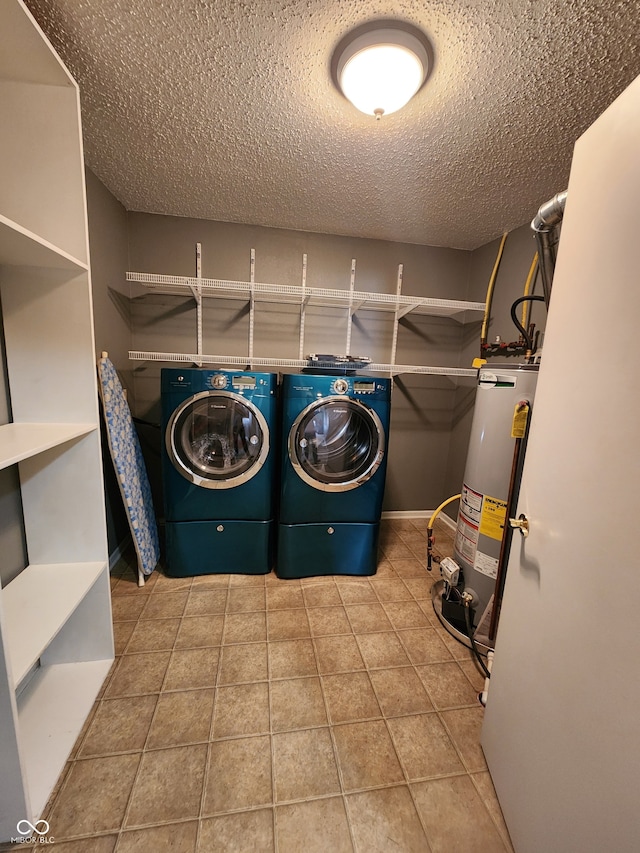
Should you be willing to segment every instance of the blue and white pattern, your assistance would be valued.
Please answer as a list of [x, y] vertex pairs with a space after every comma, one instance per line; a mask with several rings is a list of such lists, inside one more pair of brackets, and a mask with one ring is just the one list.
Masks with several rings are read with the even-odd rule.
[[137, 554], [139, 570], [144, 575], [149, 575], [157, 565], [160, 554], [158, 535], [149, 482], [138, 438], [120, 380], [110, 359], [103, 357], [98, 360], [99, 385], [107, 431], [108, 441]]

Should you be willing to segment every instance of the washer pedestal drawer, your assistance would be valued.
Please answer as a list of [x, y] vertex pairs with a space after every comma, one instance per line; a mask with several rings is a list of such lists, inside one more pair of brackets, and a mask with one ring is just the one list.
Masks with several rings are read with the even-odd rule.
[[166, 522], [166, 574], [172, 577], [181, 577], [208, 574], [265, 574], [271, 571], [274, 561], [275, 521], [214, 521]]
[[276, 571], [278, 577], [287, 579], [327, 575], [373, 575], [377, 571], [379, 523], [312, 524], [279, 525], [278, 536], [278, 553]]

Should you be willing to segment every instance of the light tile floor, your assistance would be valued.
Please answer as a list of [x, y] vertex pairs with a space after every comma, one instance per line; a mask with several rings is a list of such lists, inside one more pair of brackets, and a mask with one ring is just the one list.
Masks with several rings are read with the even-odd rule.
[[[271, 576], [214, 576], [173, 580], [157, 572], [139, 590], [131, 566], [123, 561], [112, 578], [116, 661], [46, 810], [57, 853], [143, 853], [170, 850], [179, 853], [343, 853], [390, 853], [505, 853], [512, 850], [479, 743], [483, 710], [476, 697], [483, 684], [469, 651], [443, 630], [434, 613], [430, 596], [432, 579], [425, 571], [426, 520], [383, 521], [380, 564], [376, 576], [366, 579], [340, 576], [288, 581]], [[451, 532], [438, 520], [436, 550], [445, 555], [452, 551]]]

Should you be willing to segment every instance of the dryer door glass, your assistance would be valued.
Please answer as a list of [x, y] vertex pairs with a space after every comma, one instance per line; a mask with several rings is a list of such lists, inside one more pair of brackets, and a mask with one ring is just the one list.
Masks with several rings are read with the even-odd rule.
[[292, 461], [303, 479], [325, 490], [342, 490], [346, 488], [353, 488], [369, 479], [376, 471], [382, 460], [384, 448], [384, 437], [381, 424], [374, 412], [357, 402], [342, 397], [313, 403], [294, 425], [290, 448], [296, 454]]
[[251, 478], [262, 466], [266, 440], [261, 422], [265, 420], [251, 403], [236, 395], [223, 392], [211, 392], [191, 398], [175, 413], [170, 426], [171, 433], [170, 441], [174, 464], [183, 475], [204, 486], [222, 481], [232, 481], [236, 484]]

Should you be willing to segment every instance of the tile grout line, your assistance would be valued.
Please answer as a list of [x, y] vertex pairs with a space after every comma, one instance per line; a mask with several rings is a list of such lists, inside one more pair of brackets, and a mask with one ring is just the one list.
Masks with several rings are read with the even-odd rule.
[[[412, 669], [433, 706], [433, 711], [428, 713], [438, 713], [438, 718], [443, 727], [459, 758], [464, 769], [461, 773], [446, 774], [417, 781], [429, 781], [433, 778], [447, 778], [451, 776], [465, 776], [469, 777], [483, 805], [498, 833], [505, 850], [507, 850], [507, 845], [497, 821], [493, 817], [479, 787], [479, 773], [484, 772], [482, 768], [471, 771], [453, 737], [452, 732], [445, 722], [443, 714], [447, 712], [474, 708], [472, 705], [452, 706], [445, 709], [436, 708], [429, 690], [420, 677], [417, 668], [419, 664], [414, 663], [402, 638], [403, 631], [426, 629], [438, 629], [430, 621], [428, 626], [407, 626], [398, 629], [389, 615], [388, 605], [407, 601], [417, 605], [426, 616], [425, 610], [427, 599], [418, 599], [410, 584], [405, 581], [412, 581], [412, 576], [400, 575], [396, 573], [395, 577], [384, 577], [384, 581], [391, 581], [398, 587], [397, 580], [401, 581], [409, 594], [409, 598], [405, 599], [384, 598], [383, 584], [368, 584], [372, 589], [374, 596], [374, 602], [365, 601], [349, 600], [349, 604], [340, 591], [342, 587], [334, 581], [332, 576], [326, 576], [326, 580], [331, 583], [337, 590], [338, 596], [342, 603], [341, 605], [320, 603], [315, 603], [310, 606], [304, 591], [308, 585], [299, 584], [302, 592], [303, 607], [283, 607], [277, 610], [294, 611], [304, 608], [316, 669], [316, 676], [319, 681], [326, 715], [341, 792], [342, 801], [346, 814], [352, 844], [355, 850], [355, 842], [352, 823], [347, 803], [347, 796], [344, 784], [344, 777], [340, 765], [335, 737], [335, 727], [330, 718], [327, 694], [319, 665], [318, 639], [329, 637], [354, 636], [359, 649], [357, 637], [363, 634], [369, 634], [390, 633], [387, 627], [374, 631], [356, 631], [348, 608], [373, 603], [379, 604], [391, 625], [391, 631], [396, 637], [407, 655], [408, 663], [401, 668]], [[200, 802], [196, 842], [200, 843], [200, 832], [207, 786], [209, 779], [209, 767], [211, 750], [214, 740], [213, 733], [214, 719], [216, 711], [216, 697], [222, 675], [222, 661], [224, 654], [224, 650], [227, 645], [226, 638], [227, 618], [229, 614], [229, 604], [231, 585], [231, 576], [229, 576], [225, 588], [227, 593], [220, 644], [218, 651], [219, 659], [213, 689], [214, 693], [209, 730], [209, 739], [207, 743], [207, 757], [203, 775], [203, 784]], [[276, 852], [279, 844], [277, 833], [276, 808], [275, 777], [273, 772], [275, 768], [274, 735], [273, 704], [272, 685], [274, 681], [270, 651], [276, 641], [269, 638], [269, 615], [271, 611], [267, 602], [267, 594], [268, 588], [265, 581], [262, 585], [265, 597], [265, 619], [267, 662], [267, 673], [269, 716], [269, 728], [272, 774], [272, 800], [271, 804], [273, 823], [274, 843]], [[333, 607], [342, 606], [346, 615], [348, 623], [351, 629], [350, 633], [331, 635], [320, 635], [316, 637], [311, 631], [311, 622], [309, 611], [315, 607]], [[157, 696], [156, 704], [152, 718], [148, 728], [144, 744], [141, 751], [132, 750], [131, 755], [140, 752], [140, 759], [128, 798], [120, 828], [117, 832], [117, 846], [119, 848], [121, 837], [125, 831], [126, 821], [130, 812], [133, 793], [141, 771], [140, 767], [144, 753], [154, 751], [148, 745], [151, 729], [158, 713], [158, 707], [160, 695], [173, 692], [165, 689], [169, 663], [168, 661], [161, 683], [160, 692], [150, 693]], [[403, 786], [409, 787], [414, 807], [420, 819], [420, 823], [428, 840], [428, 834], [418, 811], [408, 776], [408, 772], [401, 759], [389, 727], [389, 717], [381, 708], [381, 715], [385, 725], [385, 729], [390, 740], [403, 775], [404, 781], [396, 783], [364, 788], [363, 791], [385, 789]], [[113, 682], [115, 675], [132, 639], [132, 635], [127, 638], [122, 652], [117, 658], [96, 702], [94, 708], [94, 717], [98, 709], [104, 706], [110, 699], [105, 696], [109, 685]], [[172, 647], [169, 651], [169, 661], [175, 650], [181, 627], [184, 620], [189, 600], [194, 589], [193, 580], [187, 591], [187, 598], [181, 615]], [[71, 767], [79, 761], [85, 760], [79, 754], [88, 736], [93, 720], [90, 720], [80, 741], [76, 746], [73, 759], [69, 761]], [[465, 681], [475, 690], [470, 678], [462, 667], [461, 662], [445, 644], [450, 657], [445, 663], [455, 663], [457, 671], [463, 676]], [[291, 801], [292, 803], [299, 802], [305, 803], [317, 800], [328, 799], [335, 796], [334, 793], [320, 796], [311, 796], [298, 800]], [[372, 668], [363, 661], [364, 669], [378, 703], [378, 693], [371, 679]], [[239, 809], [224, 813], [232, 813], [258, 810], [266, 807], [262, 805], [254, 807]], [[136, 620], [121, 620], [125, 621], [131, 621], [138, 625], [143, 613], [152, 603], [148, 600]], [[68, 773], [61, 783], [55, 798], [61, 793], [68, 783]], [[130, 653], [140, 655], [157, 652], [155, 648]], [[257, 585], [248, 585], [238, 584], [236, 589], [254, 589]], [[173, 591], [169, 589], [155, 590], [159, 596]], [[142, 621], [148, 622], [154, 619], [171, 618], [160, 615], [150, 619], [142, 619]], [[173, 820], [165, 822], [169, 824], [179, 822], [184, 823], [192, 818], [186, 818], [180, 821]], [[98, 833], [87, 837], [95, 837], [111, 833], [113, 830]], [[394, 559], [385, 557], [392, 571]], [[233, 643], [228, 645], [245, 645], [255, 640], [248, 640], [243, 643]], [[398, 716], [402, 717], [415, 715], [408, 712]], [[304, 638], [295, 637], [293, 642], [298, 642]], [[376, 669], [400, 668], [384, 666]], [[151, 824], [147, 826], [165, 825], [164, 821], [160, 824]], [[436, 635], [442, 640], [439, 631], [435, 630]], [[287, 676], [285, 680], [300, 676]], [[320, 726], [307, 727], [312, 729], [321, 728]], [[436, 666], [442, 662], [435, 662], [431, 665]], [[478, 779], [478, 785], [474, 777], [474, 772]], [[54, 799], [52, 804], [54, 808], [56, 800]], [[360, 668], [352, 671], [361, 672]], [[432, 662], [428, 662], [423, 666], [427, 666]], [[150, 695], [148, 693], [134, 695]], [[283, 806], [290, 802], [284, 801]], [[279, 638], [284, 641], [289, 638]], [[243, 737], [241, 734], [233, 737]], [[223, 740], [235, 739], [230, 737]], [[215, 586], [215, 590], [222, 587]], [[395, 559], [404, 559], [402, 556]], [[187, 688], [196, 690], [196, 687]], [[208, 614], [194, 614], [198, 615], [210, 615]], [[170, 747], [157, 747], [161, 749]], [[344, 584], [345, 590], [348, 584]], [[332, 673], [324, 673], [329, 676]], [[199, 648], [197, 645], [192, 648]]]
[[[67, 785], [73, 769], [81, 758], [80, 753], [98, 713], [105, 700], [105, 694], [119, 664], [118, 658], [121, 660], [131, 637], [129, 637], [121, 654], [114, 657], [114, 661], [110, 669], [108, 677], [103, 684], [87, 718], [80, 736], [74, 745], [70, 756], [65, 763], [62, 774], [62, 778], [57, 786], [57, 789], [43, 810], [43, 814], [52, 815], [60, 796]], [[138, 623], [141, 614], [148, 602], [146, 602], [135, 620], [129, 620]], [[116, 831], [119, 839], [119, 830]]]
[[[393, 736], [388, 724], [387, 716], [385, 713], [384, 718], [385, 724], [398, 761], [404, 775], [406, 785], [408, 790], [416, 813], [430, 848], [432, 848], [432, 840], [426, 824], [416, 801], [411, 781], [406, 768], [397, 749]], [[411, 664], [416, 676], [422, 685], [429, 700], [442, 725], [444, 726], [444, 722], [439, 711], [436, 706], [428, 689], [423, 683], [417, 670], [417, 666], [412, 659], [410, 652], [399, 631], [394, 627], [395, 633]], [[445, 726], [448, 738], [454, 748], [460, 759], [462, 767], [466, 770], [464, 775], [469, 776], [468, 768], [456, 743], [449, 729]], [[415, 597], [408, 586], [407, 588], [412, 596], [412, 600], [416, 601]], [[383, 600], [381, 600], [384, 611], [387, 613]]]
[[[443, 726], [447, 734], [447, 736], [458, 756], [466, 775], [470, 775], [469, 765], [465, 759], [461, 750], [453, 733], [443, 717], [444, 710], [439, 708], [432, 702], [428, 689], [422, 684], [434, 706], [434, 710], [437, 715], [440, 722]], [[403, 641], [401, 636], [399, 636], [400, 641], [410, 660], [411, 660], [410, 654], [408, 649]], [[419, 675], [416, 669], [416, 674], [419, 679], [423, 683]], [[458, 662], [451, 656], [451, 662], [453, 662]], [[462, 706], [465, 708], [472, 708], [475, 706]], [[413, 664], [415, 670], [417, 665]], [[456, 709], [445, 709], [447, 711]], [[450, 662], [448, 659], [446, 663]], [[449, 649], [446, 650], [450, 653]]]
[[[367, 667], [367, 674], [371, 683], [382, 714], [382, 719], [395, 756], [402, 773], [404, 781], [403, 786], [407, 789], [416, 814], [430, 849], [432, 848], [426, 826], [417, 805], [410, 782], [408, 771], [399, 752], [390, 727], [388, 721], [388, 716], [383, 707], [380, 701], [379, 694], [373, 679], [371, 679], [369, 667]], [[412, 662], [407, 650], [401, 642], [401, 646], [404, 650], [410, 662]], [[415, 673], [416, 677], [420, 680], [414, 665], [412, 663], [411, 667]], [[426, 694], [432, 704], [431, 698], [425, 688]]]
[[[268, 700], [269, 710], [269, 735], [271, 768], [271, 798], [273, 845], [274, 853], [278, 853], [279, 849], [278, 831], [276, 802], [275, 755], [275, 748], [273, 726], [273, 706], [272, 683], [272, 666], [270, 650], [271, 646], [271, 641], [269, 637], [269, 612], [267, 608], [265, 615], [265, 629], [267, 649]], [[265, 605], [268, 606], [268, 599], [265, 591]]]
[[[476, 772], [468, 774], [472, 784], [478, 794], [479, 798], [496, 830], [498, 835], [502, 842], [505, 853], [509, 853], [509, 848], [503, 835], [504, 829], [496, 820], [488, 807], [482, 792], [479, 787], [474, 778], [477, 773], [486, 771], [476, 771]], [[490, 774], [489, 777], [491, 779]]]
[[[399, 754], [391, 731], [388, 724], [387, 715], [381, 703], [379, 691], [376, 688], [375, 682], [371, 677], [371, 670], [363, 656], [366, 673], [373, 690], [373, 692], [381, 712], [383, 724], [404, 779], [404, 783], [410, 795], [415, 811], [428, 843], [429, 843], [429, 837], [414, 799], [413, 793], [410, 788], [408, 774]], [[382, 608], [383, 614], [387, 614], [384, 604], [375, 585], [371, 584], [373, 592]], [[358, 645], [358, 634], [361, 633], [354, 630], [354, 636]], [[409, 660], [410, 658], [402, 642], [401, 646], [405, 651]], [[383, 790], [393, 786], [387, 785], [382, 787]], [[351, 827], [351, 820], [349, 816], [349, 823]], [[397, 634], [394, 628], [394, 634]], [[416, 671], [416, 677], [419, 677]], [[345, 806], [346, 804], [346, 796], [345, 798]]]
[[[371, 677], [370, 669], [363, 657], [366, 674], [381, 712], [383, 723], [393, 749], [404, 779], [404, 783], [409, 791], [413, 803], [413, 795], [409, 786], [408, 775], [399, 755], [387, 722], [387, 716], [380, 702], [379, 694]], [[344, 780], [339, 760], [333, 724], [330, 729], [343, 796], [344, 805], [347, 815], [347, 819], [353, 845], [356, 850], [352, 821], [346, 795]], [[359, 648], [358, 637], [361, 632], [355, 629], [345, 602], [348, 621], [352, 628], [353, 635]], [[382, 606], [382, 611], [386, 616], [386, 609], [374, 585], [370, 584], [373, 592], [377, 599], [377, 603]], [[414, 801], [414, 808], [427, 839], [426, 831], [418, 810]], [[380, 788], [385, 791], [391, 785], [385, 785]], [[321, 680], [322, 690], [324, 696], [324, 686]], [[327, 715], [329, 720], [328, 706]]]
[[[357, 846], [345, 789], [344, 776], [339, 758], [339, 754], [334, 729], [334, 724], [332, 721], [324, 683], [320, 669], [320, 661], [314, 635], [311, 639], [321, 692], [323, 699], [329, 730], [329, 736], [330, 736], [340, 789], [341, 798], [353, 851], [357, 852], [358, 848]], [[340, 592], [338, 587], [338, 594], [340, 597]]]
[[206, 798], [208, 791], [211, 772], [211, 766], [214, 738], [214, 724], [217, 707], [218, 690], [220, 679], [225, 642], [230, 599], [231, 579], [229, 575], [225, 589], [225, 604], [216, 671], [213, 689], [213, 700], [210, 719], [207, 746], [205, 756], [205, 763], [203, 771], [203, 782], [197, 819], [196, 840], [195, 850], [199, 850], [202, 832], [202, 821], [207, 818], [204, 813]]
[[[389, 726], [387, 715], [382, 708], [385, 726], [397, 759], [405, 780], [405, 784], [408, 790], [414, 808], [430, 848], [432, 847], [430, 834], [417, 804], [412, 786], [412, 782], [409, 778], [408, 772], [397, 749], [393, 734]], [[434, 710], [443, 726], [444, 722], [428, 690], [420, 678], [416, 665], [402, 636], [402, 631], [394, 628], [394, 633], [398, 639], [407, 657], [416, 676], [420, 682]], [[448, 727], [445, 726], [448, 738], [457, 754], [465, 771], [465, 775], [469, 775], [467, 765]], [[408, 586], [404, 584], [411, 595], [411, 600], [416, 601], [415, 597]], [[385, 602], [380, 599], [384, 612], [386, 613]], [[372, 681], [374, 691], [377, 695], [375, 683]], [[378, 592], [374, 586], [374, 591], [379, 598]]]
[[[144, 757], [146, 751], [150, 733], [157, 714], [160, 697], [162, 693], [171, 659], [176, 647], [182, 621], [192, 584], [188, 586], [188, 594], [183, 608], [182, 615], [172, 643], [166, 669], [157, 696], [156, 704], [143, 746], [140, 752], [140, 756], [138, 764], [129, 793], [123, 814], [114, 849], [114, 853], [116, 853], [124, 833], [127, 820], [131, 809], [131, 805], [135, 788], [141, 773]], [[146, 602], [142, 612], [147, 608], [150, 602]], [[154, 583], [154, 589], [158, 582]], [[138, 622], [141, 621], [139, 616]]]

